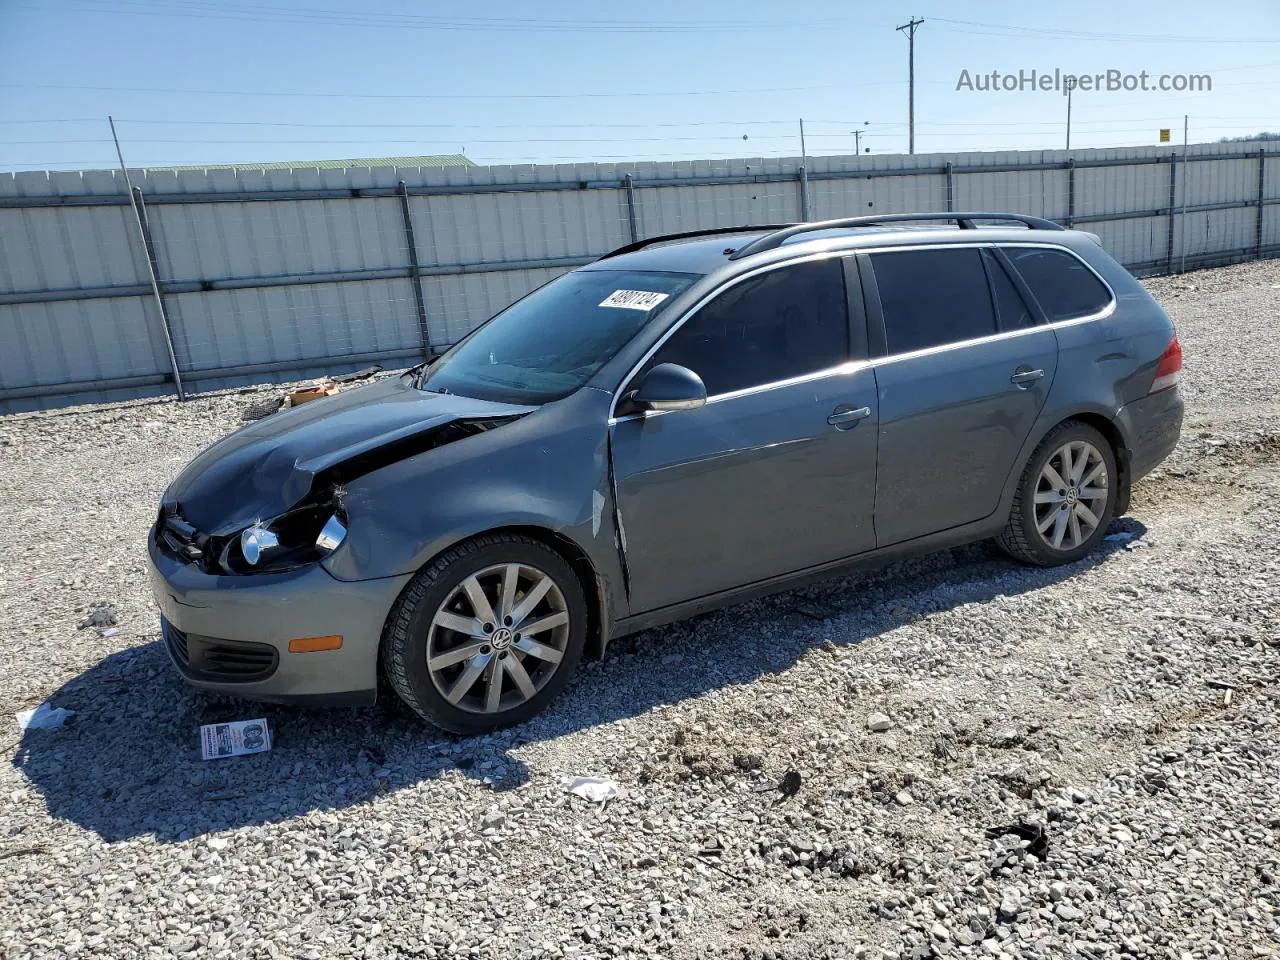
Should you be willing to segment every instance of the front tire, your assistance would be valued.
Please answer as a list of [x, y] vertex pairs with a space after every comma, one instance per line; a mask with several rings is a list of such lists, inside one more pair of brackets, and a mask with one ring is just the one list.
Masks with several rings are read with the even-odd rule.
[[558, 553], [533, 538], [514, 534], [494, 534], [477, 537], [451, 548], [429, 564], [406, 587], [390, 613], [383, 634], [381, 652], [384, 673], [400, 698], [424, 719], [448, 731], [466, 735], [486, 732], [524, 721], [542, 710], [566, 685], [583, 652], [587, 629], [587, 607], [582, 585], [569, 563]]
[[1108, 440], [1097, 429], [1078, 421], [1065, 421], [1048, 434], [1028, 460], [1014, 497], [1008, 522], [997, 543], [1017, 560], [1040, 566], [1053, 566], [1075, 562], [1096, 548], [1104, 536], [1116, 509], [1119, 476], [1115, 454]]

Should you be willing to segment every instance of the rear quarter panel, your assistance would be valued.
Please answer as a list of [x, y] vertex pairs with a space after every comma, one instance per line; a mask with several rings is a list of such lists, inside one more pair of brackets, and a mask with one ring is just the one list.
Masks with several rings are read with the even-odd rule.
[[1147, 395], [1161, 356], [1175, 332], [1168, 315], [1140, 283], [1095, 242], [1083, 235], [1069, 235], [1063, 243], [1085, 260], [1110, 286], [1116, 299], [1113, 311], [1098, 319], [1055, 326], [1059, 353], [1057, 374], [1038, 421], [1018, 459], [1006, 486], [1005, 501], [1010, 501], [1026, 460], [1049, 431], [1061, 421], [1083, 414], [1099, 415], [1116, 426], [1130, 452], [1142, 438], [1133, 435], [1132, 426], [1120, 415], [1123, 407]]

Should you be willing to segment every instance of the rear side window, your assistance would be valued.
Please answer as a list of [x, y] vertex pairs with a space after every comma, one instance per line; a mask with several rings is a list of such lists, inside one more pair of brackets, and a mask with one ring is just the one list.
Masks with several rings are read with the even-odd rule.
[[998, 258], [989, 251], [983, 250], [983, 257], [991, 283], [991, 288], [996, 304], [999, 326], [1002, 331], [1008, 331], [1025, 329], [1036, 325], [1036, 320]]
[[1111, 300], [1111, 294], [1104, 284], [1075, 256], [1064, 251], [1044, 248], [1004, 247], [1004, 251], [1026, 282], [1050, 321], [1070, 320], [1100, 312]]
[[847, 311], [842, 266], [838, 257], [774, 269], [737, 284], [699, 310], [659, 350], [648, 366], [669, 362], [690, 368], [702, 378], [709, 395], [718, 395], [824, 370], [844, 363], [849, 355]]
[[932, 250], [894, 251], [870, 254], [883, 313], [889, 354], [899, 354], [992, 335], [996, 332], [996, 320], [989, 286], [979, 250], [975, 248], [941, 248]]

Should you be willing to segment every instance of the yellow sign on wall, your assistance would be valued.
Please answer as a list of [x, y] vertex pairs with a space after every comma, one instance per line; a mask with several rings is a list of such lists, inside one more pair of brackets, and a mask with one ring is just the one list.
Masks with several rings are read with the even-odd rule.
[[1159, 143], [1170, 142], [1170, 134], [1171, 132], [1169, 128], [1161, 128], [1159, 131]]

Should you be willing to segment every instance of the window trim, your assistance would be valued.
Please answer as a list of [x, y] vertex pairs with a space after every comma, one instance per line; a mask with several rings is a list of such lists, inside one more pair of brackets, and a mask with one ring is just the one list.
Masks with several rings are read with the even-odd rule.
[[1043, 326], [1048, 322], [1048, 318], [1034, 299], [1029, 299], [1020, 277], [1014, 279], [1012, 265], [995, 250], [982, 250], [981, 256], [996, 317], [998, 333], [1024, 328], [1010, 325], [1001, 306], [996, 277], [997, 272], [1005, 278], [1029, 315], [1031, 320], [1030, 327]]
[[[674, 334], [711, 301], [739, 284], [762, 274], [808, 262], [832, 259], [848, 259], [850, 251], [823, 251], [804, 256], [763, 265], [732, 277], [705, 295], [673, 323], [632, 367], [613, 392], [609, 424], [660, 415], [669, 411], [642, 411], [618, 416], [617, 411], [621, 396], [639, 372]], [[797, 384], [866, 366], [870, 358], [852, 356], [856, 349], [864, 349], [867, 341], [865, 330], [860, 334], [853, 328], [855, 320], [849, 300], [854, 295], [850, 288], [849, 272], [843, 262], [840, 266], [845, 291], [846, 349], [851, 355], [838, 365], [789, 378], [708, 396], [707, 404]]]
[[[1037, 300], [1026, 297], [1025, 282], [1019, 273], [1012, 271], [1015, 282], [1034, 311], [1039, 313], [1042, 322], [1027, 328], [1006, 331], [1000, 330], [991, 335], [943, 344], [904, 353], [890, 354], [887, 348], [887, 334], [877, 287], [875, 291], [874, 315], [869, 314], [869, 320], [874, 320], [873, 337], [879, 336], [883, 352], [871, 358], [873, 365], [918, 357], [1031, 334], [1047, 329], [1056, 329], [1104, 319], [1114, 313], [1118, 303], [1114, 290], [1098, 272], [1086, 260], [1073, 250], [1058, 244], [1042, 242], [1014, 242], [977, 241], [968, 243], [918, 244], [859, 250], [858, 255], [902, 251], [961, 248], [992, 248], [998, 251], [1008, 247], [1050, 249], [1064, 252], [1074, 257], [1098, 279], [1110, 296], [1109, 302], [1100, 310], [1083, 316], [1060, 321], [1050, 321]], [[868, 259], [867, 270], [874, 275], [874, 270]]]
[[[1020, 272], [1016, 269], [1011, 258], [998, 246], [994, 246], [989, 252], [998, 263], [1035, 317], [1037, 325], [1047, 325], [1052, 322], [1046, 312]], [[1110, 284], [1104, 284], [1110, 293]]]

